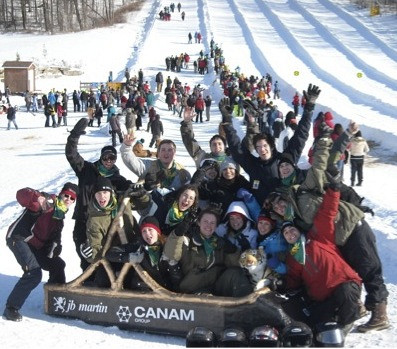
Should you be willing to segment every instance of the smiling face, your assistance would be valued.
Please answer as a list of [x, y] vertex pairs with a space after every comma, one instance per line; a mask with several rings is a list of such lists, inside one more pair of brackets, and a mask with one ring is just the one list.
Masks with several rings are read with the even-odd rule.
[[272, 203], [273, 211], [280, 215], [280, 216], [284, 217], [285, 215], [288, 204], [285, 200], [281, 199], [278, 200]]
[[164, 167], [166, 168], [170, 168], [174, 159], [174, 158], [176, 151], [175, 147], [170, 143], [163, 143], [159, 149], [158, 152], [158, 158], [161, 162]]
[[293, 226], [288, 226], [283, 229], [283, 235], [286, 241], [290, 244], [295, 244], [298, 240], [300, 238], [301, 234], [297, 228]]
[[229, 219], [229, 223], [232, 229], [237, 230], [241, 229], [243, 227], [244, 223], [244, 218], [240, 215], [234, 214], [230, 214]]
[[101, 207], [106, 207], [108, 204], [110, 200], [111, 194], [110, 192], [106, 190], [107, 191], [99, 191], [95, 193], [95, 198], [96, 200], [100, 206]]
[[270, 233], [272, 229], [272, 224], [267, 220], [260, 219], [257, 224], [257, 229], [260, 235], [266, 235]]
[[233, 168], [229, 167], [227, 168], [222, 171], [222, 175], [225, 179], [230, 180], [236, 177], [236, 170]]
[[158, 241], [158, 233], [154, 228], [150, 227], [144, 227], [141, 232], [143, 240], [149, 245], [152, 245]]
[[106, 154], [105, 156], [101, 157], [101, 161], [103, 165], [106, 169], [111, 169], [114, 165], [117, 159], [118, 158], [114, 155], [110, 154]]
[[187, 189], [183, 191], [179, 198], [178, 203], [179, 210], [183, 212], [184, 211], [188, 210], [194, 204], [196, 197], [196, 192], [190, 189]]
[[260, 139], [262, 140], [257, 141], [255, 145], [255, 149], [259, 156], [262, 160], [268, 160], [270, 159], [272, 155], [272, 151], [270, 145], [264, 139]]
[[225, 151], [225, 146], [222, 140], [218, 138], [216, 138], [212, 140], [210, 146], [211, 152], [215, 155], [219, 155], [224, 153]]
[[288, 162], [284, 162], [279, 165], [280, 178], [286, 178], [290, 176], [293, 172], [294, 171], [294, 167], [289, 163]]
[[213, 235], [217, 226], [217, 219], [215, 215], [210, 213], [204, 213], [200, 220], [198, 221], [198, 225], [200, 229], [200, 233], [206, 238], [207, 238]]

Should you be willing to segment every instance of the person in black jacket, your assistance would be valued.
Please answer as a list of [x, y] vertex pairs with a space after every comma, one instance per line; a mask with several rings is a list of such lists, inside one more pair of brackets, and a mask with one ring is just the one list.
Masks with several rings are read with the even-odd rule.
[[62, 249], [61, 236], [65, 215], [69, 208], [75, 201], [78, 194], [78, 186], [67, 181], [58, 196], [52, 195], [29, 188], [19, 189], [16, 195], [18, 203], [25, 209], [20, 216], [9, 228], [6, 237], [7, 245], [15, 256], [23, 271], [23, 275], [16, 284], [7, 299], [6, 308], [3, 315], [5, 319], [18, 322], [22, 320], [22, 316], [19, 311], [34, 288], [42, 281], [42, 269], [49, 271], [49, 278], [48, 283], [65, 283], [65, 261], [59, 257]]
[[102, 148], [100, 159], [94, 162], [86, 161], [79, 153], [77, 147], [80, 136], [85, 134], [85, 130], [88, 124], [88, 118], [83, 118], [78, 121], [68, 137], [65, 149], [66, 157], [79, 180], [78, 183], [80, 194], [77, 200], [73, 216], [75, 223], [73, 234], [76, 250], [81, 260], [81, 267], [83, 271], [90, 265], [81, 254], [80, 245], [86, 241], [86, 224], [88, 215], [87, 210], [89, 201], [91, 198], [92, 190], [99, 176], [103, 176], [109, 178], [117, 192], [123, 192], [131, 186], [132, 182], [121, 175], [119, 169], [115, 164], [117, 159], [117, 152], [115, 148], [109, 145]]
[[[276, 189], [280, 184], [280, 179], [278, 169], [278, 164], [282, 155], [276, 150], [274, 139], [271, 135], [264, 133], [260, 133], [254, 117], [260, 111], [252, 104], [247, 105], [246, 113], [249, 115], [247, 129], [247, 134], [242, 143], [233, 126], [232, 119], [232, 110], [228, 99], [224, 99], [218, 104], [223, 118], [223, 127], [226, 134], [229, 149], [233, 158], [245, 171], [250, 177], [251, 191], [261, 206], [268, 194]], [[311, 125], [311, 121], [315, 103], [321, 91], [318, 87], [310, 84], [308, 90], [303, 92], [307, 102], [302, 117], [294, 134], [284, 152], [290, 154], [294, 163], [298, 162], [308, 138]], [[258, 157], [251, 154], [252, 147], [257, 151]]]

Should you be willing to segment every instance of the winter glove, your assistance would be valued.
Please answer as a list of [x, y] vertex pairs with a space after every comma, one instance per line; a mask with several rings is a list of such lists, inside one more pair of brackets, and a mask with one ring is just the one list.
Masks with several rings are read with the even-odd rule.
[[171, 260], [173, 261], [166, 262], [168, 265], [167, 269], [169, 277], [172, 287], [175, 291], [178, 291], [179, 287], [179, 285], [183, 277], [182, 271], [180, 265], [180, 264], [175, 261]]
[[250, 244], [247, 238], [244, 236], [240, 234], [236, 239], [241, 249], [241, 251], [244, 251], [251, 248]]
[[368, 206], [364, 206], [360, 205], [357, 207], [365, 213], [369, 213], [373, 216], [375, 215], [374, 211], [370, 208]]
[[245, 202], [249, 201], [253, 194], [248, 191], [247, 189], [241, 188], [240, 188], [237, 193], [237, 197], [240, 199], [244, 200]]
[[342, 181], [341, 183], [342, 178], [341, 173], [333, 166], [330, 167], [329, 166], [325, 172], [328, 182], [328, 188], [329, 188], [335, 191], [340, 191], [342, 186]]
[[307, 91], [303, 91], [303, 95], [306, 100], [306, 103], [304, 108], [307, 110], [312, 111], [314, 108], [315, 103], [321, 91], [318, 86], [310, 84], [309, 85]]
[[71, 135], [78, 137], [85, 134], [86, 133], [85, 130], [88, 125], [88, 119], [86, 118], [81, 118], [76, 124], [72, 130], [70, 131]]
[[185, 216], [183, 221], [177, 225], [174, 231], [175, 235], [179, 236], [183, 236], [195, 222], [197, 218], [197, 212], [194, 210], [192, 210]]
[[286, 283], [284, 279], [271, 279], [270, 282], [268, 286], [270, 290], [275, 291], [281, 290], [285, 289]]
[[147, 175], [145, 177], [144, 187], [147, 191], [151, 191], [157, 188], [159, 183], [157, 179], [157, 175], [154, 173], [147, 173]]
[[48, 251], [47, 256], [48, 258], [52, 258], [56, 257], [60, 255], [62, 250], [62, 245], [57, 243], [58, 242], [53, 242], [53, 243], [49, 245], [47, 251]]
[[139, 250], [138, 251], [129, 253], [128, 255], [128, 259], [129, 263], [133, 264], [137, 264], [141, 263], [144, 257], [143, 251]]
[[232, 123], [232, 108], [230, 105], [230, 100], [227, 98], [222, 98], [218, 105], [222, 115], [222, 122], [225, 123]]
[[134, 183], [136, 184], [131, 184], [130, 188], [128, 190], [128, 196], [130, 196], [132, 198], [137, 198], [145, 196], [147, 193], [147, 192], [144, 187], [144, 185], [140, 183]]
[[90, 259], [92, 256], [93, 252], [92, 248], [88, 242], [88, 240], [80, 245], [80, 252], [82, 256], [86, 259]]

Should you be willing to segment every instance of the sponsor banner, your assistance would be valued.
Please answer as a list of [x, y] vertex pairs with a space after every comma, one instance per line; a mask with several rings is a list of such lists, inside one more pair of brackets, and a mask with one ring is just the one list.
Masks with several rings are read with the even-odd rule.
[[52, 290], [47, 293], [47, 313], [51, 315], [61, 316], [75, 318], [88, 322], [107, 325], [114, 325], [126, 329], [169, 334], [185, 336], [191, 328], [198, 326], [205, 326], [217, 333], [224, 328], [224, 312], [222, 308], [216, 307], [212, 304], [184, 302], [180, 299], [177, 301], [167, 301], [154, 298], [150, 299], [144, 299], [136, 297], [126, 298], [116, 298], [108, 296], [92, 296], [88, 294], [79, 294]]

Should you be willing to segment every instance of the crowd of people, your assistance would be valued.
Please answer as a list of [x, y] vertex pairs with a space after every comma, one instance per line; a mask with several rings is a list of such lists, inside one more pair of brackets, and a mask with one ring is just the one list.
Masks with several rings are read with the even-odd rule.
[[[313, 123], [313, 110], [321, 91], [318, 86], [309, 85], [300, 98], [297, 92], [293, 99], [293, 110], [284, 115], [273, 102], [280, 97], [280, 87], [269, 74], [261, 77], [246, 76], [237, 69], [234, 73], [228, 69], [221, 49], [211, 40], [209, 55], [199, 54], [219, 77], [224, 96], [218, 105], [222, 117], [218, 133], [209, 137], [209, 152], [205, 151], [196, 139], [192, 124], [203, 121], [203, 111], [208, 109], [206, 120], [210, 120], [211, 95], [205, 96], [199, 84], [192, 89], [177, 78], [166, 77], [164, 90], [162, 72], [156, 74], [156, 93], [164, 93], [168, 109], [181, 118], [180, 131], [184, 146], [196, 165], [195, 173], [190, 173], [178, 159], [176, 143], [168, 139], [155, 108], [153, 94], [141, 68], [133, 79], [126, 67], [126, 92], [99, 88], [97, 95], [92, 91], [83, 98], [77, 91], [73, 92], [74, 111], [87, 111], [88, 117], [79, 119], [66, 140], [65, 154], [79, 184], [67, 183], [58, 195], [50, 195], [27, 187], [18, 191], [17, 200], [24, 210], [21, 216], [11, 225], [7, 234], [7, 243], [24, 272], [8, 298], [4, 315], [8, 320], [21, 321], [22, 317], [19, 311], [29, 294], [41, 280], [41, 269], [50, 270], [50, 283], [65, 283], [65, 262], [60, 258], [62, 222], [71, 204], [75, 203], [73, 239], [82, 270], [100, 258], [107, 258], [115, 272], [121, 270], [123, 263], [140, 263], [155, 281], [170, 291], [231, 297], [245, 296], [258, 289], [260, 282], [276, 292], [287, 294], [292, 290], [296, 293], [288, 301], [301, 304], [297, 319], [314, 326], [334, 320], [348, 332], [356, 320], [371, 311], [370, 321], [357, 327], [360, 333], [390, 327], [386, 310], [388, 293], [384, 282], [374, 234], [365, 218], [365, 213], [373, 213], [352, 188], [358, 175], [358, 186], [363, 182], [363, 158], [368, 149], [357, 124], [353, 122], [333, 136], [335, 125], [330, 123], [331, 112], [321, 112]], [[78, 150], [79, 141], [96, 116], [100, 127], [99, 109], [108, 111], [107, 121], [111, 125], [112, 145], [104, 146], [96, 162], [86, 161]], [[51, 91], [43, 102], [44, 108], [62, 109], [56, 122], [54, 111], [48, 113], [45, 127], [52, 117], [52, 127], [67, 125], [67, 92], [55, 94]], [[149, 120], [147, 127], [153, 135], [149, 147], [157, 146], [156, 156], [141, 156], [133, 147], [142, 142], [133, 132], [140, 129], [145, 113]], [[253, 276], [241, 260], [241, 254], [259, 250], [266, 260], [271, 273]], [[311, 150], [311, 168], [302, 171], [297, 165], [309, 136], [312, 123], [315, 140]], [[108, 250], [104, 250], [109, 228], [121, 214], [125, 226]], [[124, 281], [124, 288], [149, 291], [148, 287], [132, 268]], [[110, 280], [104, 267], [99, 267], [86, 286], [110, 287]], [[349, 148], [352, 167], [351, 186], [344, 185], [340, 167]], [[134, 183], [121, 175], [116, 163], [119, 157], [138, 180]], [[232, 120], [239, 115], [244, 118], [246, 133], [243, 139], [239, 137]], [[115, 106], [120, 106], [125, 116], [127, 134], [121, 134], [120, 119]], [[179, 72], [178, 63], [166, 63], [166, 71]], [[186, 54], [180, 54], [175, 61], [184, 62], [187, 70]], [[366, 291], [365, 304], [360, 301], [362, 284]], [[121, 145], [119, 152], [115, 149], [117, 136]], [[130, 200], [126, 206], [121, 203], [127, 196]]]

